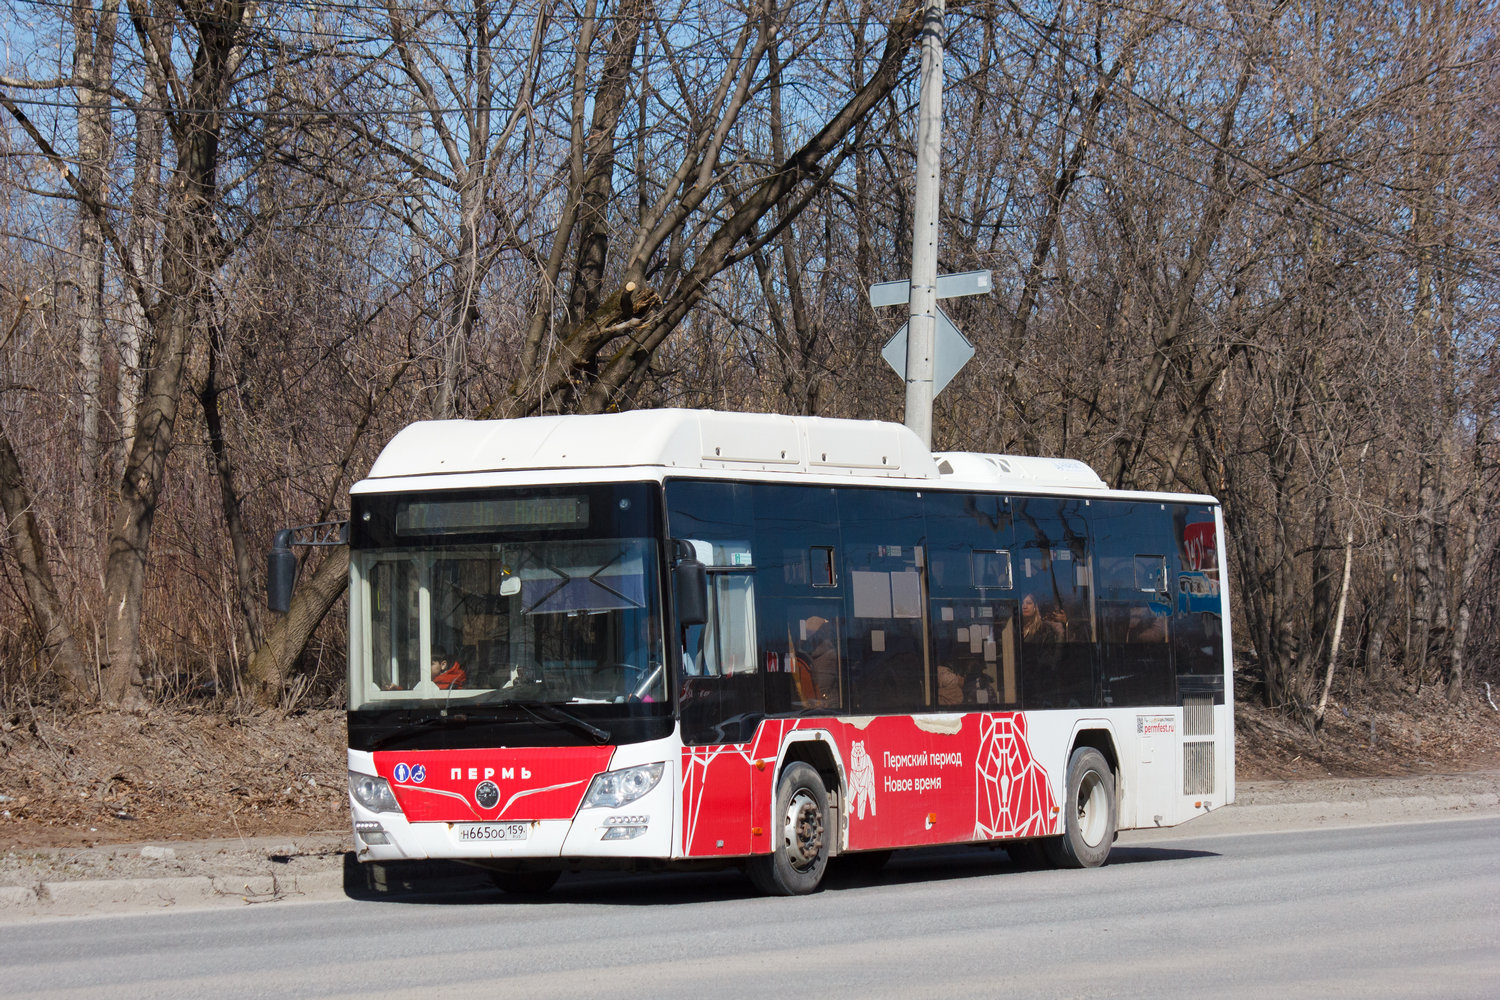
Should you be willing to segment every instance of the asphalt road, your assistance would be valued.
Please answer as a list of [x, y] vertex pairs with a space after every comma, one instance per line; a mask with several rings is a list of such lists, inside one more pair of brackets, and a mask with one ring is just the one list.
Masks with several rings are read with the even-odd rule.
[[518, 900], [456, 880], [446, 893], [16, 924], [0, 933], [0, 993], [7, 997], [511, 997], [710, 998], [823, 997], [1493, 997], [1500, 993], [1500, 819], [1490, 817], [1433, 823], [1242, 835], [1182, 836], [1119, 846], [1104, 869], [1073, 872], [1016, 870], [999, 851], [949, 850], [902, 854], [874, 879], [843, 878], [818, 895], [793, 899], [760, 898], [734, 873], [569, 876], [541, 900]]

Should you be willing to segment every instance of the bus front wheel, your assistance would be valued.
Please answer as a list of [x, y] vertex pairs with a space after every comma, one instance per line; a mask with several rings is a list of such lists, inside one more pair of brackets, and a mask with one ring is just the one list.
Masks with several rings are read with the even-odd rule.
[[830, 829], [827, 791], [817, 770], [805, 762], [794, 762], [785, 769], [777, 785], [776, 806], [772, 823], [773, 849], [770, 854], [751, 858], [748, 869], [752, 881], [764, 892], [774, 895], [799, 895], [818, 890], [828, 863]]
[[1097, 749], [1084, 746], [1074, 750], [1068, 765], [1063, 835], [1045, 841], [1045, 849], [1054, 864], [1064, 868], [1091, 868], [1103, 865], [1109, 855], [1117, 829], [1117, 812], [1114, 774], [1105, 758]]

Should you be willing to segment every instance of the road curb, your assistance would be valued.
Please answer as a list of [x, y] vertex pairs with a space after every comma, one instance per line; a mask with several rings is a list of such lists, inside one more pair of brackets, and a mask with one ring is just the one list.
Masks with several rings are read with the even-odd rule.
[[34, 905], [37, 901], [37, 895], [35, 890], [29, 887], [13, 886], [0, 886], [0, 911], [10, 907], [24, 907]]
[[1224, 835], [1296, 829], [1310, 829], [1425, 822], [1462, 817], [1500, 816], [1500, 792], [1473, 792], [1301, 801], [1257, 802], [1253, 800], [1219, 808], [1178, 827], [1124, 831], [1121, 836], [1135, 842], [1192, 837], [1196, 835]]
[[[268, 838], [259, 843], [201, 842], [148, 853], [148, 846], [119, 845], [105, 849], [115, 856], [158, 858], [199, 873], [128, 878], [88, 878], [39, 880], [36, 885], [0, 885], [0, 923], [12, 923], [36, 917], [72, 917], [178, 909], [187, 910], [282, 902], [351, 899], [410, 898], [436, 893], [490, 891], [482, 873], [454, 862], [420, 861], [365, 865], [356, 861], [343, 834], [322, 834], [294, 840]], [[1500, 815], [1500, 789], [1434, 790], [1415, 794], [1369, 796], [1369, 789], [1354, 782], [1331, 782], [1321, 787], [1290, 788], [1280, 783], [1246, 787], [1238, 804], [1218, 808], [1179, 827], [1126, 831], [1121, 844], [1264, 832], [1272, 830], [1333, 828]]]
[[43, 882], [38, 893], [39, 902], [44, 901], [58, 912], [84, 912], [101, 913], [206, 902], [211, 901], [215, 895], [213, 879], [207, 876], [184, 876], [142, 879], [113, 879]]
[[1250, 803], [1231, 807], [1234, 813], [1245, 818], [1264, 814], [1314, 816], [1329, 818], [1366, 818], [1383, 822], [1402, 822], [1412, 819], [1430, 818], [1437, 819], [1456, 812], [1469, 813], [1485, 813], [1500, 809], [1500, 793], [1460, 793], [1430, 795], [1306, 802]]
[[0, 917], [98, 915], [159, 909], [221, 907], [294, 900], [332, 899], [345, 897], [345, 880], [342, 864], [329, 870], [300, 873], [293, 876], [232, 875], [214, 876], [177, 876], [124, 879], [102, 879], [42, 882], [38, 887], [0, 886]]

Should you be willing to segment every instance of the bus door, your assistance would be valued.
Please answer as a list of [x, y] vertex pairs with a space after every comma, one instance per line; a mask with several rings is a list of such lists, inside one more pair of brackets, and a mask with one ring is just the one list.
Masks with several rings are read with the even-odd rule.
[[742, 855], [753, 851], [750, 824], [744, 821], [748, 810], [761, 804], [768, 815], [769, 803], [753, 803], [753, 739], [764, 712], [764, 688], [755, 648], [754, 569], [747, 544], [689, 542], [708, 571], [708, 622], [678, 629], [679, 702], [685, 748], [683, 754], [683, 852], [689, 856]]

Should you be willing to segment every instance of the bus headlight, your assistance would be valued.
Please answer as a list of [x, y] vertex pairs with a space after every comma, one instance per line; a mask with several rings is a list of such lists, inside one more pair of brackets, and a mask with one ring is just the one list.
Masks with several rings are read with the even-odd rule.
[[617, 808], [639, 799], [653, 789], [661, 779], [665, 765], [659, 762], [599, 774], [593, 780], [583, 802], [584, 807], [598, 807]]
[[634, 839], [646, 834], [649, 823], [649, 815], [615, 815], [607, 818], [603, 825], [604, 832], [600, 838], [605, 841]]
[[376, 846], [389, 844], [388, 836], [379, 822], [370, 820], [359, 820], [354, 823], [355, 832], [366, 844]]
[[374, 812], [400, 812], [400, 808], [386, 779], [349, 770], [349, 785], [351, 794], [357, 803]]

